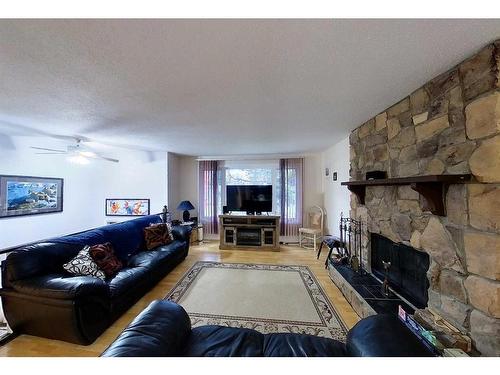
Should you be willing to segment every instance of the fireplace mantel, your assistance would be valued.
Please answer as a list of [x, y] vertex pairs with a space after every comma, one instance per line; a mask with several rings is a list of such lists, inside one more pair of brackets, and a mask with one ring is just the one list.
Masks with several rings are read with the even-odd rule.
[[445, 216], [446, 212], [445, 200], [448, 187], [451, 184], [462, 184], [471, 181], [471, 174], [460, 174], [458, 175], [432, 175], [409, 177], [381, 179], [366, 180], [360, 181], [350, 181], [342, 182], [341, 185], [347, 186], [349, 190], [357, 196], [360, 204], [365, 204], [366, 186], [387, 186], [410, 185], [412, 189], [416, 191], [425, 198], [428, 204], [428, 208], [434, 215]]

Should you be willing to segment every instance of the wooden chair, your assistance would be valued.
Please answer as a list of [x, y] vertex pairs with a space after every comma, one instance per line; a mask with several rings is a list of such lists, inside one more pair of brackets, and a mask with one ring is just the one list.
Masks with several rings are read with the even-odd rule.
[[[321, 239], [323, 235], [324, 217], [324, 211], [321, 207], [317, 206], [313, 206], [310, 210], [308, 214], [308, 227], [299, 228], [299, 246], [308, 249], [312, 249], [316, 251], [318, 243]], [[312, 247], [309, 245], [312, 243]]]

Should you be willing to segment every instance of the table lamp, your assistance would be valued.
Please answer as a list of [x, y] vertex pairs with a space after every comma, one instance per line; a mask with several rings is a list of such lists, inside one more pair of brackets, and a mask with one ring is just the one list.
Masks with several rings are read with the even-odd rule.
[[191, 210], [195, 209], [195, 208], [190, 201], [186, 200], [181, 202], [180, 202], [177, 208], [177, 210], [183, 210], [183, 220], [184, 222], [188, 222], [190, 219], [190, 215], [189, 210]]

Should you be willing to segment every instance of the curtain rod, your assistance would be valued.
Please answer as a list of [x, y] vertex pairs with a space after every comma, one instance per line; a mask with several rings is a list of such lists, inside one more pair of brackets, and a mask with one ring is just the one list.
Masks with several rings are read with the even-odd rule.
[[196, 158], [196, 161], [210, 161], [214, 160], [231, 161], [243, 161], [266, 160], [273, 160], [285, 158], [302, 158], [316, 154], [314, 153], [308, 153], [306, 154], [275, 154], [253, 155], [236, 155], [214, 156], [206, 156], [208, 157], [201, 156]]

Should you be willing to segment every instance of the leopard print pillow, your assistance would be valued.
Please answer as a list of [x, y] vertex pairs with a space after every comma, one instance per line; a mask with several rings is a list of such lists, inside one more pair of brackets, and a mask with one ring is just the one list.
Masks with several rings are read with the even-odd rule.
[[173, 237], [171, 232], [171, 228], [170, 224], [165, 224], [162, 223], [158, 224], [152, 224], [151, 226], [144, 228], [144, 233], [146, 245], [147, 250], [152, 250], [160, 246], [167, 245], [173, 241]]

